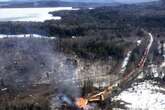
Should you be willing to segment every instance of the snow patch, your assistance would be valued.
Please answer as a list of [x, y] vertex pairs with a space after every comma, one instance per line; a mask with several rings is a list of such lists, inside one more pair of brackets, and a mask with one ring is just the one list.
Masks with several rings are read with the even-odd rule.
[[120, 73], [123, 73], [126, 69], [126, 67], [129, 61], [132, 51], [130, 51], [126, 54], [128, 55], [124, 58], [124, 60], [122, 64]]
[[161, 68], [165, 67], [165, 62], [163, 62], [160, 66]]
[[95, 9], [91, 7], [87, 9], [92, 10]]
[[136, 83], [132, 84], [132, 87], [127, 89], [128, 90], [124, 91], [118, 96], [113, 99], [117, 100], [121, 100], [126, 102], [130, 104], [128, 104], [127, 105], [125, 106], [129, 108], [127, 109], [135, 110], [139, 109], [146, 110], [164, 110], [165, 108], [165, 94], [161, 93], [164, 92], [165, 92], [165, 89], [156, 85], [156, 82], [148, 81], [144, 81], [146, 82]]
[[153, 34], [149, 33], [150, 38], [150, 42], [147, 48], [149, 51], [151, 47], [154, 40], [152, 35]]
[[141, 44], [142, 40], [137, 40], [137, 46], [139, 46]]
[[3, 38], [39, 38], [52, 39], [56, 39], [56, 37], [52, 37], [44, 36], [36, 34], [22, 34], [14, 35], [10, 35], [0, 34], [0, 38], [2, 39]]

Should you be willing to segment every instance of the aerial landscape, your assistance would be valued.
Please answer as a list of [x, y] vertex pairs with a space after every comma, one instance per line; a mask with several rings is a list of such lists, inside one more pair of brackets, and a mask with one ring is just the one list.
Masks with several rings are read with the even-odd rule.
[[165, 110], [165, 0], [75, 0], [0, 0], [0, 110]]

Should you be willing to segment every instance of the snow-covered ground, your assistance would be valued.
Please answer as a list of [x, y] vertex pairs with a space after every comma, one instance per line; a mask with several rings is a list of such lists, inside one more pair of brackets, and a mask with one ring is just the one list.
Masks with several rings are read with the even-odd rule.
[[36, 34], [22, 34], [14, 35], [10, 35], [0, 34], [0, 38], [39, 38], [52, 39], [56, 39], [56, 37], [52, 37], [44, 36]]
[[59, 20], [62, 18], [59, 16], [53, 16], [50, 14], [49, 13], [49, 12], [54, 11], [69, 10], [78, 10], [78, 9], [70, 7], [56, 7], [52, 8], [48, 7], [49, 8], [0, 8], [0, 21], [38, 21], [42, 22], [46, 20], [55, 19], [55, 20]]
[[128, 107], [128, 110], [165, 110], [165, 90], [164, 88], [159, 86], [156, 82], [150, 80], [148, 81], [137, 83], [132, 84], [132, 87], [127, 89], [128, 90], [123, 91], [120, 95], [114, 98], [114, 100], [121, 100], [129, 104], [126, 104], [126, 107]]
[[[158, 48], [159, 54], [162, 54], [163, 60], [161, 64], [160, 63], [160, 68], [164, 68], [165, 66], [165, 41], [162, 45], [159, 41]], [[163, 48], [163, 49], [162, 50], [162, 48]]]
[[130, 51], [126, 54], [128, 55], [124, 58], [124, 60], [122, 64], [120, 73], [124, 73], [125, 71], [130, 58], [132, 51]]
[[142, 42], [142, 40], [137, 40], [137, 46], [139, 46]]

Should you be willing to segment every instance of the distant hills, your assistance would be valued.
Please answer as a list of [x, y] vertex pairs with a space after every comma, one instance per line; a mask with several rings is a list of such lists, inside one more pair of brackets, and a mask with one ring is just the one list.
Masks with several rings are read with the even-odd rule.
[[[88, 0], [92, 2], [75, 2], [73, 2], [77, 0], [63, 0], [65, 1], [59, 0], [43, 0], [45, 1], [41, 0], [40, 1], [36, 0], [30, 0], [32, 1], [26, 0], [12, 0], [14, 1], [6, 2], [0, 2], [0, 8], [13, 8], [17, 7], [21, 8], [28, 7], [56, 7], [60, 6], [64, 7], [62, 6], [77, 7], [83, 8], [88, 7], [92, 7], [107, 6], [117, 5], [121, 3], [111, 1], [111, 2], [106, 3], [99, 1], [101, 2], [96, 1], [98, 2], [93, 2], [91, 1], [93, 0]], [[105, 1], [107, 0], [103, 0]]]
[[159, 1], [157, 0], [1, 0], [0, 3], [0, 7], [47, 7], [60, 6], [64, 6], [81, 7], [87, 7], [91, 6], [93, 7], [104, 6], [117, 5], [121, 4], [138, 3], [144, 2]]
[[117, 3], [115, 2], [122, 3], [133, 3], [146, 2], [157, 1], [159, 0], [62, 0], [60, 1], [74, 2], [88, 2], [93, 3], [91, 2], [96, 3]]
[[146, 2], [157, 1], [159, 0], [1, 0], [1, 1], [5, 2], [3, 1], [17, 2], [31, 2], [46, 1], [57, 1], [72, 2], [81, 2], [96, 3], [117, 3], [115, 2], [124, 3], [133, 3]]

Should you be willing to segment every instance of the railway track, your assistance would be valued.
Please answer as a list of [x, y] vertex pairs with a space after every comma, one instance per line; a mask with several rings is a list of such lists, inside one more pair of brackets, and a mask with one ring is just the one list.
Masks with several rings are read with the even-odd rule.
[[117, 80], [114, 84], [110, 85], [107, 87], [102, 91], [96, 94], [88, 96], [84, 98], [81, 98], [77, 99], [76, 104], [79, 108], [85, 108], [85, 107], [88, 103], [95, 102], [105, 101], [107, 98], [115, 96], [117, 93], [121, 92], [125, 85], [126, 85], [134, 81], [135, 79], [143, 69], [144, 65], [146, 61], [151, 47], [154, 40], [152, 34], [150, 33], [148, 33], [149, 39], [150, 39], [148, 44], [147, 47], [146, 47], [142, 57], [141, 58], [135, 69], [134, 69], [125, 76], [122, 78]]

